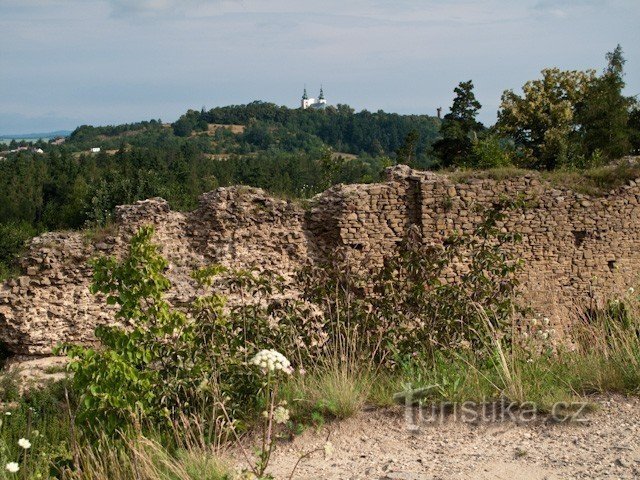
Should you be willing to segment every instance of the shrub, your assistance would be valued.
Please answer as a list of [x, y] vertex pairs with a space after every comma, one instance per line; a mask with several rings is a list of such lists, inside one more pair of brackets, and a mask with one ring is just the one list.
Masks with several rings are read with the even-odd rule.
[[103, 257], [93, 262], [94, 280], [91, 289], [93, 293], [107, 294], [107, 303], [120, 307], [115, 317], [127, 327], [111, 326], [99, 326], [95, 333], [102, 348], [70, 346], [64, 348], [72, 359], [68, 367], [74, 372], [73, 384], [81, 396], [79, 420], [101, 421], [108, 430], [112, 431], [138, 416], [162, 422], [170, 419], [172, 410], [189, 407], [189, 400], [207, 376], [199, 357], [194, 356], [196, 352], [193, 323], [188, 321], [185, 314], [172, 308], [163, 297], [170, 284], [164, 273], [167, 264], [150, 241], [154, 229], [144, 226], [132, 239], [128, 255], [119, 262], [114, 258]]
[[469, 167], [483, 169], [498, 168], [510, 166], [512, 162], [513, 153], [508, 148], [505, 141], [494, 135], [490, 135], [473, 144]]
[[26, 241], [33, 237], [38, 232], [26, 222], [13, 222], [11, 223], [0, 223], [0, 280], [7, 278], [17, 271], [17, 267], [16, 260], [19, 254], [24, 250]]
[[[396, 253], [388, 256], [383, 267], [364, 272], [354, 270], [348, 259], [333, 258], [329, 263], [307, 268], [302, 275], [306, 299], [321, 306], [327, 318], [331, 332], [328, 350], [344, 355], [346, 350], [355, 355], [369, 356], [373, 364], [391, 366], [422, 356], [430, 357], [437, 349], [467, 347], [481, 350], [486, 344], [485, 311], [495, 329], [502, 330], [511, 323], [512, 315], [520, 310], [516, 301], [518, 281], [516, 274], [521, 268], [520, 262], [511, 258], [506, 247], [509, 243], [519, 241], [519, 234], [502, 233], [497, 226], [504, 218], [508, 209], [520, 207], [520, 202], [505, 201], [484, 212], [484, 219], [471, 234], [453, 234], [438, 244], [425, 244], [415, 229], [410, 232]], [[455, 279], [447, 279], [447, 273], [458, 270]]]

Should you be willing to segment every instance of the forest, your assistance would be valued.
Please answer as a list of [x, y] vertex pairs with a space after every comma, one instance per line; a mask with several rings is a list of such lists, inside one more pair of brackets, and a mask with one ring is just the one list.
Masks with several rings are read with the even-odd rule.
[[[620, 45], [606, 56], [606, 66], [598, 75], [595, 70], [571, 71], [549, 68], [522, 87], [522, 95], [508, 89], [503, 95], [495, 126], [487, 127], [477, 120], [481, 108], [470, 79], [455, 86], [453, 103], [443, 119], [426, 115], [404, 115], [382, 112], [357, 111], [346, 105], [330, 106], [324, 110], [305, 110], [261, 102], [188, 111], [171, 125], [157, 119], [116, 126], [78, 126], [61, 145], [41, 141], [33, 145], [45, 151], [41, 154], [29, 149], [14, 153], [0, 152], [0, 223], [0, 279], [16, 273], [16, 257], [28, 239], [43, 231], [62, 229], [101, 228], [109, 223], [115, 206], [157, 196], [167, 199], [175, 210], [194, 209], [199, 194], [223, 186], [242, 184], [264, 188], [273, 194], [293, 198], [308, 198], [337, 183], [362, 183], [379, 181], [384, 168], [400, 162], [421, 169], [456, 170], [510, 168], [565, 172], [588, 176], [596, 169], [613, 168], [624, 156], [640, 154], [640, 109], [636, 98], [623, 95], [625, 59]], [[640, 176], [636, 162], [630, 172]], [[605, 175], [616, 175], [617, 170], [606, 170]], [[100, 153], [91, 153], [91, 148], [100, 148]]]

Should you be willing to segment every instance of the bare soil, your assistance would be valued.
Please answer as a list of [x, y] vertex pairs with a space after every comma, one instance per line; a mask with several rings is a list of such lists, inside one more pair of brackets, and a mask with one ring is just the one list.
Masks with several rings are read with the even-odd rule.
[[281, 442], [274, 453], [269, 471], [278, 479], [288, 479], [295, 464], [303, 453], [322, 448], [328, 433], [335, 450], [328, 458], [319, 450], [301, 461], [293, 479], [395, 480], [458, 479], [478, 480], [499, 479], [517, 480], [602, 479], [640, 479], [640, 402], [637, 398], [615, 397], [591, 399], [596, 409], [582, 415], [583, 421], [558, 423], [545, 416], [533, 422], [502, 421], [470, 423], [448, 416], [441, 422], [422, 423], [417, 431], [408, 430], [403, 408], [363, 412], [354, 418], [325, 426], [319, 431], [307, 431], [290, 442]]

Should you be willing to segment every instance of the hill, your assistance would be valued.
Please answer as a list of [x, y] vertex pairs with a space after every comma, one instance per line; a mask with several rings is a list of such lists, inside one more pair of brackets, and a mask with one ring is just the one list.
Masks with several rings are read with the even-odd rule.
[[424, 115], [401, 115], [382, 112], [357, 112], [345, 105], [320, 111], [304, 111], [262, 102], [254, 102], [247, 105], [221, 107], [206, 111], [188, 111], [172, 125], [155, 119], [128, 124], [96, 127], [84, 124], [71, 132], [63, 144], [40, 142], [34, 144], [45, 153], [34, 153], [28, 149], [4, 154], [0, 164], [0, 277], [6, 276], [25, 239], [44, 231], [104, 226], [109, 223], [116, 206], [152, 197], [163, 197], [177, 210], [194, 210], [199, 194], [220, 187], [240, 184], [263, 188], [279, 196], [308, 198], [337, 183], [370, 183], [380, 180], [382, 170], [396, 162], [400, 148], [411, 153], [401, 159], [415, 167], [428, 168], [433, 162], [428, 149], [438, 134], [439, 119]]

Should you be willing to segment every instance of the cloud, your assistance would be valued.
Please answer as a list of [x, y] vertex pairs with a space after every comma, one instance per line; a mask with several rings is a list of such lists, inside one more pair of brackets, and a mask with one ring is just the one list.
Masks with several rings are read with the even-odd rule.
[[[433, 111], [436, 105], [448, 106], [456, 82], [473, 78], [483, 105], [482, 115], [492, 116], [503, 89], [516, 88], [550, 64], [569, 69], [584, 69], [602, 65], [604, 53], [621, 42], [628, 60], [627, 76], [630, 94], [637, 94], [640, 76], [639, 0], [355, 0], [114, 0], [0, 0], [0, 86], [0, 132], [16, 124], [15, 130], [41, 130], [34, 125], [64, 126], [74, 122], [103, 124], [151, 118], [175, 119], [185, 108], [247, 102], [256, 98], [296, 105], [300, 85], [323, 83], [331, 102], [349, 103], [356, 108], [395, 109], [407, 112]], [[57, 117], [37, 118], [44, 111], [56, 112]], [[19, 112], [30, 117], [10, 117], [7, 112]]]
[[169, 14], [173, 15], [177, 14], [181, 15], [194, 8], [207, 4], [214, 4], [221, 3], [221, 0], [107, 0], [113, 15], [117, 17], [146, 16], [155, 17]]
[[595, 7], [603, 7], [610, 3], [606, 0], [540, 0], [533, 6], [533, 10], [544, 16], [549, 16], [560, 19], [565, 18], [579, 11], [591, 10]]

